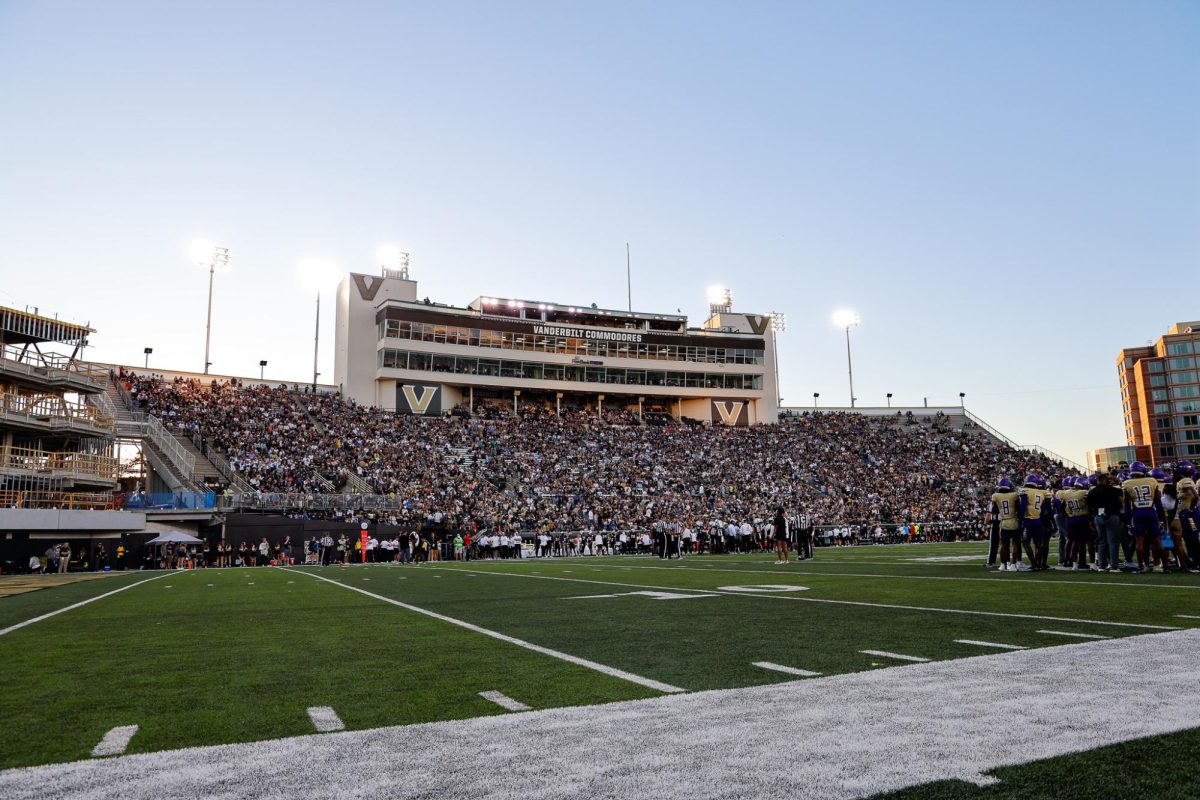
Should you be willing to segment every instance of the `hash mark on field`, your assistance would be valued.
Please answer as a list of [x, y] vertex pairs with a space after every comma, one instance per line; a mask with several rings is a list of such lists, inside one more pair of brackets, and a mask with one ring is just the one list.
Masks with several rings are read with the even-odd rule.
[[1107, 639], [1111, 637], [1095, 634], [1080, 633], [1050, 630], [1038, 630], [1037, 633], [1044, 634], [1070, 637], [1088, 639]]
[[1195, 620], [1200, 619], [1200, 616], [1188, 615], [1181, 614], [1177, 614], [1173, 616], [1177, 617], [1175, 618], [1188, 619]]
[[124, 726], [116, 727], [107, 732], [90, 754], [94, 757], [112, 756], [124, 753], [132, 737], [138, 731], [139, 725]]
[[922, 663], [931, 661], [931, 659], [920, 657], [894, 653], [886, 651], [868, 650], [858, 651], [864, 654], [895, 659]]
[[823, 673], [791, 667], [770, 662], [752, 662], [753, 666], [784, 673], [804, 677], [817, 677]]
[[498, 691], [484, 691], [479, 693], [480, 696], [510, 711], [530, 711], [531, 707], [513, 699]]
[[1008, 650], [1023, 650], [1028, 648], [1023, 646], [1014, 645], [975, 640], [953, 640], [957, 643], [977, 646], [994, 648]]
[[307, 712], [314, 726], [318, 732], [331, 732], [344, 730], [344, 724], [333, 708], [326, 706], [319, 707], [308, 707]]

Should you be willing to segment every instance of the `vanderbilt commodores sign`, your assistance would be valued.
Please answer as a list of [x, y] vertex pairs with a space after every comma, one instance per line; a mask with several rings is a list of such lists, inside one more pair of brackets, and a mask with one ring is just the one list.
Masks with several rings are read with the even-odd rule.
[[711, 400], [711, 417], [714, 424], [722, 424], [737, 427], [749, 427], [748, 402], [740, 400], [734, 401]]
[[402, 414], [437, 416], [441, 415], [441, 385], [402, 384], [397, 386], [396, 412]]

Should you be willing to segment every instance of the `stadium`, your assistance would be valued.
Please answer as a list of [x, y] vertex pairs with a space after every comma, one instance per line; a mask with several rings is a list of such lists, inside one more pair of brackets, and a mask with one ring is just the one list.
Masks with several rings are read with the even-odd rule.
[[[3, 570], [0, 621], [9, 691], [0, 698], [12, 737], [4, 737], [0, 782], [6, 797], [152, 797], [220, 795], [233, 774], [255, 773], [236, 796], [377, 794], [392, 797], [738, 796], [741, 776], [781, 737], [808, 754], [761, 779], [755, 796], [870, 797], [967, 796], [994, 785], [1025, 786], [1096, 747], [1125, 769], [1165, 741], [1197, 747], [1190, 707], [1163, 699], [1191, 689], [1197, 644], [1196, 575], [1126, 553], [1119, 567], [1097, 571], [1096, 548], [1072, 565], [1064, 528], [1049, 572], [1013, 547], [1022, 578], [993, 571], [1000, 520], [991, 525], [994, 477], [1045, 473], [1067, 488], [1082, 468], [1037, 447], [1019, 447], [960, 407], [803, 409], [777, 406], [770, 315], [735, 312], [726, 295], [699, 329], [678, 316], [482, 297], [460, 308], [420, 299], [407, 271], [347, 275], [336, 288], [336, 384], [296, 384], [88, 362], [79, 357], [94, 330], [15, 309], [3, 309], [5, 437]], [[1137, 698], [1138, 719], [1090, 698], [1149, 658], [1162, 675]], [[1011, 720], [1011, 701], [976, 680], [980, 670], [1017, 684], [1029, 672], [1052, 677], [1021, 702], [1055, 711], [1053, 726], [1036, 712]], [[389, 777], [343, 785], [324, 780], [350, 758], [367, 758]], [[888, 742], [946, 738], [960, 743], [896, 762]], [[261, 775], [263, 761], [307, 765]], [[61, 674], [87, 691], [61, 694]]]
[[0, 185], [0, 800], [1198, 800], [1200, 792], [1200, 319], [1190, 285], [1200, 247], [1200, 3], [654, 2], [45, 3], [0, 1], [0, 107], [6, 111]]

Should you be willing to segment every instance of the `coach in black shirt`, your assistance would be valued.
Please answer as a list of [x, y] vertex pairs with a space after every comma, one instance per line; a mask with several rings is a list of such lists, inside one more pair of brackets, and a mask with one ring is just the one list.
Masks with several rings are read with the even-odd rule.
[[1124, 542], [1125, 526], [1121, 518], [1122, 510], [1122, 492], [1120, 488], [1113, 485], [1111, 477], [1105, 473], [1100, 473], [1096, 486], [1090, 489], [1086, 496], [1086, 502], [1094, 520], [1098, 537], [1097, 558], [1098, 569], [1114, 572], [1120, 572], [1119, 552], [1122, 545], [1129, 546]]

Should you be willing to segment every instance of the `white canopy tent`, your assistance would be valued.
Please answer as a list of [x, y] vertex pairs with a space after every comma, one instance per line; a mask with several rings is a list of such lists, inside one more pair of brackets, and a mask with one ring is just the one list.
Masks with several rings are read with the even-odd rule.
[[186, 533], [175, 531], [164, 533], [145, 543], [147, 545], [174, 544], [203, 544], [204, 540], [192, 535]]

